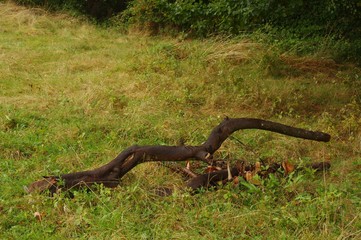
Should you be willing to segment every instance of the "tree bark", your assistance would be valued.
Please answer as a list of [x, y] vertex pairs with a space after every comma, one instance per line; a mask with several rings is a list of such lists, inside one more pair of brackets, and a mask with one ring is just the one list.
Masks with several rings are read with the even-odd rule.
[[[102, 184], [107, 187], [116, 187], [123, 176], [138, 164], [153, 161], [185, 161], [190, 159], [208, 162], [212, 161], [213, 155], [220, 147], [222, 144], [233, 132], [244, 129], [261, 129], [299, 138], [325, 142], [329, 141], [331, 137], [328, 133], [309, 131], [301, 128], [297, 128], [274, 122], [252, 118], [225, 118], [220, 124], [213, 129], [208, 138], [203, 144], [196, 146], [133, 146], [126, 149], [122, 152], [112, 161], [98, 168], [92, 170], [77, 172], [55, 176], [44, 177], [44, 179], [33, 183], [27, 188], [28, 192], [48, 190], [54, 191], [58, 188], [70, 189], [85, 186], [89, 186], [93, 184]], [[235, 167], [232, 171], [236, 171]]]

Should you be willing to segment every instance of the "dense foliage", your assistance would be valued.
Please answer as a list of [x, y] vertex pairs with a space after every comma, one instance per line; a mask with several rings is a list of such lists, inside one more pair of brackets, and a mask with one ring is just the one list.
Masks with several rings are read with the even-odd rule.
[[291, 27], [301, 34], [329, 34], [330, 32], [344, 35], [353, 36], [360, 30], [358, 22], [361, 20], [361, 9], [358, 4], [359, 0], [325, 1], [318, 1], [314, 0], [310, 1], [301, 0], [285, 1], [272, 1], [258, 0], [254, 1], [220, 0], [211, 0], [207, 1], [191, 0], [174, 1], [166, 0], [134, 0], [126, 11], [130, 21], [138, 22], [142, 24], [152, 22], [157, 24], [162, 27], [167, 26], [173, 26], [182, 31], [190, 31], [194, 34], [199, 35], [206, 35], [215, 33], [238, 34], [245, 31], [261, 28], [266, 24], [276, 27]]

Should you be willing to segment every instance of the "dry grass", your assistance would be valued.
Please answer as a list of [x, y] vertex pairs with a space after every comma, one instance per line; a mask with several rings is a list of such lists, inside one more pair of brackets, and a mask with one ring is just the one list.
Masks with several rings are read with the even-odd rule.
[[239, 64], [244, 63], [250, 61], [254, 61], [260, 58], [260, 55], [264, 50], [260, 44], [252, 42], [248, 40], [240, 40], [236, 41], [232, 40], [224, 41], [226, 40], [220, 40], [222, 41], [217, 41], [212, 44], [206, 51], [207, 55], [205, 59], [209, 62], [229, 61], [234, 64]]
[[287, 65], [293, 69], [299, 72], [299, 74], [313, 74], [311, 75], [321, 74], [326, 78], [333, 80], [337, 77], [337, 74], [339, 70], [340, 65], [335, 62], [334, 60], [330, 59], [318, 59], [310, 57], [299, 57], [297, 58], [284, 55], [280, 57], [281, 61], [282, 61]]

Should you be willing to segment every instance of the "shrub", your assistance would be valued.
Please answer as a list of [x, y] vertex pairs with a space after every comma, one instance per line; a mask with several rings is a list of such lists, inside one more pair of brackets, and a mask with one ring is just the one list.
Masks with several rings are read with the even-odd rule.
[[206, 1], [196, 0], [133, 0], [128, 8], [123, 14], [127, 15], [127, 20], [140, 25], [151, 22], [157, 23], [160, 27], [171, 26], [182, 31], [189, 31], [195, 35], [202, 36], [217, 33], [234, 34], [238, 34], [244, 31], [254, 30], [267, 24], [277, 27], [283, 27], [292, 28], [297, 33], [301, 35], [314, 35], [335, 33], [343, 36], [352, 37], [359, 36], [360, 30], [359, 22], [361, 18], [360, 0], [346, 0], [336, 1], [332, 0], [322, 1], [313, 0], [309, 1], [299, 0], [288, 1], [264, 0], [248, 1], [226, 0], [210, 0]]

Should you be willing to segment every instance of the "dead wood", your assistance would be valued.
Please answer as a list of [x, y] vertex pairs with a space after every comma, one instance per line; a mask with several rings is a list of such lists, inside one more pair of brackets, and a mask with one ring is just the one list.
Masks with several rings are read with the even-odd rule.
[[[27, 188], [29, 192], [38, 191], [43, 191], [48, 189], [52, 192], [59, 188], [66, 189], [77, 188], [94, 184], [102, 184], [107, 187], [116, 187], [122, 177], [138, 164], [153, 161], [171, 161], [176, 162], [180, 161], [193, 160], [211, 162], [213, 157], [213, 153], [217, 151], [223, 143], [233, 132], [244, 129], [261, 129], [299, 138], [325, 142], [329, 141], [331, 137], [328, 133], [309, 131], [301, 128], [297, 128], [274, 122], [252, 118], [226, 118], [217, 126], [212, 130], [209, 137], [203, 144], [196, 146], [133, 146], [126, 149], [122, 152], [112, 161], [96, 169], [65, 174], [58, 176], [52, 176], [46, 177], [42, 180], [33, 183]], [[225, 170], [221, 170], [217, 173], [210, 173], [206, 178], [212, 180], [205, 183], [204, 179], [195, 177], [189, 184], [191, 188], [197, 188], [197, 186], [204, 186], [223, 179]], [[237, 174], [237, 167], [231, 169], [232, 174]]]
[[[194, 175], [188, 177], [188, 180], [186, 186], [188, 188], [193, 192], [194, 192], [200, 189], [206, 189], [212, 187], [217, 187], [230, 181], [227, 169], [223, 169], [219, 170], [216, 170], [202, 174], [198, 174], [194, 173]], [[270, 174], [273, 174], [279, 171], [283, 171], [286, 175], [290, 173], [286, 171], [286, 170], [283, 164], [278, 163], [274, 162], [268, 165], [264, 164], [262, 167], [266, 170], [257, 170], [256, 163], [248, 163], [245, 161], [237, 161], [234, 167], [230, 169], [232, 179], [239, 177], [243, 177], [244, 180], [248, 181], [247, 177], [247, 173], [260, 176], [263, 179], [267, 178]], [[312, 169], [316, 171], [316, 172], [327, 171], [331, 166], [329, 162], [316, 162], [303, 167], [299, 166], [294, 166], [295, 170], [293, 171], [301, 171], [305, 169]], [[174, 165], [171, 169], [176, 172], [180, 172], [179, 168], [180, 169], [185, 169], [178, 165]], [[168, 194], [172, 194], [171, 193], [168, 188]]]

